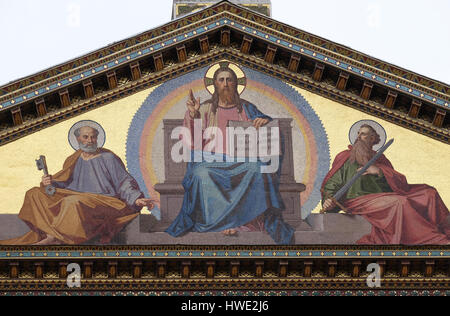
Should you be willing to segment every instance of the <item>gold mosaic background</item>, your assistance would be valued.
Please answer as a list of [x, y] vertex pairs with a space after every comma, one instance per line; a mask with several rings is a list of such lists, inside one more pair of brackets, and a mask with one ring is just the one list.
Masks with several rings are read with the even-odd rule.
[[[73, 151], [67, 140], [67, 133], [71, 126], [79, 120], [88, 119], [96, 121], [102, 125], [106, 132], [107, 136], [105, 147], [113, 151], [125, 162], [126, 141], [128, 129], [134, 115], [146, 98], [155, 88], [151, 88], [124, 99], [115, 102], [40, 131], [36, 133], [0, 147], [0, 155], [2, 163], [0, 167], [0, 187], [1, 191], [0, 208], [0, 213], [17, 214], [22, 204], [25, 192], [32, 187], [38, 185], [43, 172], [36, 169], [35, 161], [41, 154], [46, 156], [50, 174], [59, 171], [64, 161]], [[395, 138], [395, 143], [386, 151], [386, 156], [390, 159], [397, 171], [404, 173], [410, 183], [425, 183], [435, 187], [448, 207], [450, 203], [450, 165], [443, 162], [445, 157], [450, 157], [450, 146], [395, 125], [378, 119], [302, 89], [295, 88], [309, 103], [316, 112], [322, 121], [329, 138], [331, 159], [348, 146], [348, 131], [355, 122], [364, 119], [373, 119], [382, 124], [386, 130], [389, 138]], [[320, 211], [318, 206], [314, 212]]]

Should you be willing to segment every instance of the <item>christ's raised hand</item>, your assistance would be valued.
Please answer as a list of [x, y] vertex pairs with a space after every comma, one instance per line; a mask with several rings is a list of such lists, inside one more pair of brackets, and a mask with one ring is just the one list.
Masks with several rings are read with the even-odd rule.
[[194, 117], [197, 112], [198, 114], [198, 112], [200, 108], [200, 98], [195, 99], [192, 89], [191, 88], [189, 95], [189, 97], [186, 104], [192, 117]]

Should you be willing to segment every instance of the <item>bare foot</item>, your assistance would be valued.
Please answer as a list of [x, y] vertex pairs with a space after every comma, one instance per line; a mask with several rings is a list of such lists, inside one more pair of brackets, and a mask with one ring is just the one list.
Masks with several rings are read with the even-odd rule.
[[59, 245], [62, 243], [59, 240], [52, 236], [48, 235], [47, 237], [39, 242], [32, 244], [35, 245]]
[[222, 233], [227, 236], [236, 236], [238, 235], [238, 231], [234, 229], [226, 229], [228, 230], [224, 230]]

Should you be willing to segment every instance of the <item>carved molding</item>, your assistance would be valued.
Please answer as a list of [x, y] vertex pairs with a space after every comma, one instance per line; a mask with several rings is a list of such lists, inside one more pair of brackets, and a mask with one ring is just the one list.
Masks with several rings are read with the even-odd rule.
[[[191, 71], [201, 67], [205, 62], [209, 63], [223, 59], [229, 59], [270, 75], [292, 84], [323, 96], [332, 100], [349, 106], [428, 136], [450, 144], [449, 133], [430, 124], [426, 125], [417, 122], [405, 115], [377, 105], [372, 102], [359, 99], [347, 92], [342, 92], [335, 88], [322, 83], [318, 83], [303, 75], [275, 65], [268, 64], [250, 55], [244, 55], [231, 48], [221, 48], [204, 55], [194, 58], [182, 64], [176, 65], [161, 72], [155, 73], [109, 91], [101, 96], [97, 96], [91, 99], [60, 109], [58, 113], [52, 113], [51, 123], [47, 116], [37, 121], [22, 124], [14, 129], [6, 131], [0, 134], [0, 146], [41, 129], [83, 112], [109, 103], [165, 81], [172, 79], [182, 74], [186, 71]], [[108, 72], [108, 83], [118, 81], [114, 72]], [[290, 61], [299, 61], [294, 54]]]

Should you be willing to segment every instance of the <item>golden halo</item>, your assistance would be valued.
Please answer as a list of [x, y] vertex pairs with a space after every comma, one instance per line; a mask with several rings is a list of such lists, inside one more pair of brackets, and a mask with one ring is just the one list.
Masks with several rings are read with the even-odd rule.
[[229, 68], [235, 72], [238, 80], [237, 84], [237, 89], [240, 96], [246, 88], [247, 80], [245, 74], [239, 66], [229, 61], [224, 60], [212, 65], [208, 70], [205, 75], [204, 81], [205, 87], [212, 96], [215, 91], [214, 83], [213, 78], [216, 71], [221, 68]]

